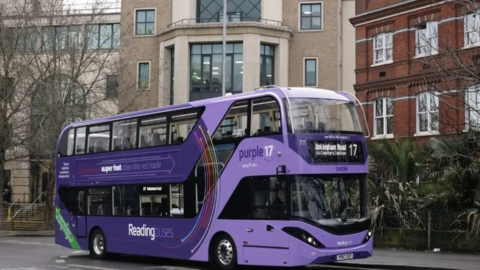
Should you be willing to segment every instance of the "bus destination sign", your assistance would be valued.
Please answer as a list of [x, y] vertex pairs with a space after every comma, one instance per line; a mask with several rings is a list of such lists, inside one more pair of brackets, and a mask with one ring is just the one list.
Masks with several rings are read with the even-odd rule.
[[364, 159], [363, 146], [362, 142], [358, 141], [342, 141], [334, 140], [336, 141], [324, 140], [309, 140], [308, 144], [310, 163], [364, 163]]

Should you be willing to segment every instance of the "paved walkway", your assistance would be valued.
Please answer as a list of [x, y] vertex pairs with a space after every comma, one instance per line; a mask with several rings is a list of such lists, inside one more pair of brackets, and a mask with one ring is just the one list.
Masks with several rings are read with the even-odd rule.
[[476, 270], [480, 270], [480, 255], [455, 254], [439, 252], [439, 253], [415, 251], [393, 250], [379, 249], [375, 249], [373, 257], [360, 260], [349, 261], [341, 264], [344, 265], [356, 264], [379, 268], [387, 266], [398, 266], [398, 269], [435, 269]]

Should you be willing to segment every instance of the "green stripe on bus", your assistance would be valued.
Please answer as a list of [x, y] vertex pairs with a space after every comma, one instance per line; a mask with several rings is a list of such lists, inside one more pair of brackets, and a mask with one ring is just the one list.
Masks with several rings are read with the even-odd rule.
[[81, 248], [77, 240], [73, 234], [69, 227], [69, 225], [65, 220], [61, 213], [59, 208], [56, 208], [55, 213], [56, 221], [60, 228], [60, 232], [61, 230], [65, 236], [65, 238], [70, 244], [72, 249], [81, 250]]

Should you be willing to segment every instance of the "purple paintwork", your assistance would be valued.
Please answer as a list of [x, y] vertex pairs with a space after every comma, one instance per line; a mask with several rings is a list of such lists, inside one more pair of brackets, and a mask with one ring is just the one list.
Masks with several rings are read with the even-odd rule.
[[[336, 174], [339, 166], [347, 169], [346, 173], [368, 174], [368, 160], [366, 156], [364, 164], [310, 164], [307, 157], [308, 153], [299, 143], [299, 139], [326, 139], [324, 134], [287, 134], [283, 99], [286, 95], [279, 89], [269, 89], [178, 105], [74, 123], [69, 127], [73, 127], [174, 110], [202, 106], [206, 106], [205, 112], [189, 136], [182, 145], [104, 153], [57, 159], [57, 185], [85, 186], [130, 184], [141, 182], [141, 184], [185, 181], [204, 149], [213, 149], [210, 136], [214, 132], [230, 106], [240, 99], [269, 95], [276, 98], [281, 107], [283, 135], [244, 139], [235, 150], [228, 164], [220, 176], [214, 172], [208, 175], [206, 180], [208, 184], [214, 185], [214, 192], [208, 197], [196, 218], [104, 217], [99, 216], [73, 217], [65, 209], [61, 209], [61, 214], [68, 223], [81, 248], [88, 251], [88, 235], [95, 226], [102, 228], [106, 237], [107, 248], [109, 252], [205, 261], [209, 259], [208, 252], [212, 237], [218, 232], [227, 232], [235, 241], [239, 264], [273, 266], [296, 266], [336, 261], [336, 254], [354, 253], [354, 259], [369, 257], [373, 253], [372, 240], [361, 244], [368, 231], [346, 235], [333, 235], [309, 224], [300, 221], [226, 220], [217, 220], [218, 216], [241, 179], [247, 176], [264, 175], [275, 175], [278, 166], [287, 164], [287, 174]], [[350, 97], [327, 90], [292, 88], [286, 91], [288, 97], [321, 98], [351, 101]], [[325, 250], [314, 248], [282, 231], [285, 226], [303, 228], [326, 246]], [[129, 236], [129, 227], [144, 227], [151, 228], [152, 233], [145, 236]], [[56, 243], [66, 247], [71, 247], [56, 224]], [[366, 153], [364, 135], [343, 135], [349, 140], [362, 141]], [[269, 155], [261, 152], [266, 146], [273, 151]], [[267, 232], [265, 228], [267, 224], [274, 227], [274, 232]], [[58, 195], [55, 204], [60, 205]], [[274, 246], [279, 248], [263, 248], [266, 246]], [[249, 245], [257, 247], [245, 247], [244, 242]], [[250, 227], [254, 232], [247, 232]]]

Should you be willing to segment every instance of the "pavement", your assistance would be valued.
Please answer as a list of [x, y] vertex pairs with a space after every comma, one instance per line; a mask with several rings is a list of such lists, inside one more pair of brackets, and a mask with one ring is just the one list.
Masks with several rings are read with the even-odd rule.
[[[0, 270], [58, 270], [62, 269], [71, 270], [131, 270], [135, 269], [150, 270], [200, 270], [209, 269], [206, 263], [176, 261], [165, 259], [128, 256], [118, 256], [102, 261], [90, 259], [87, 251], [75, 251], [58, 246], [54, 244], [53, 232], [10, 232], [0, 231]], [[470, 255], [426, 252], [395, 250], [376, 249], [372, 258], [318, 266], [310, 266], [304, 269], [332, 270], [337, 269], [347, 270], [360, 269], [380, 269], [389, 270], [393, 269], [412, 270], [427, 270], [431, 269], [444, 270], [480, 270], [480, 255]], [[253, 267], [247, 269], [267, 269], [264, 267]]]

